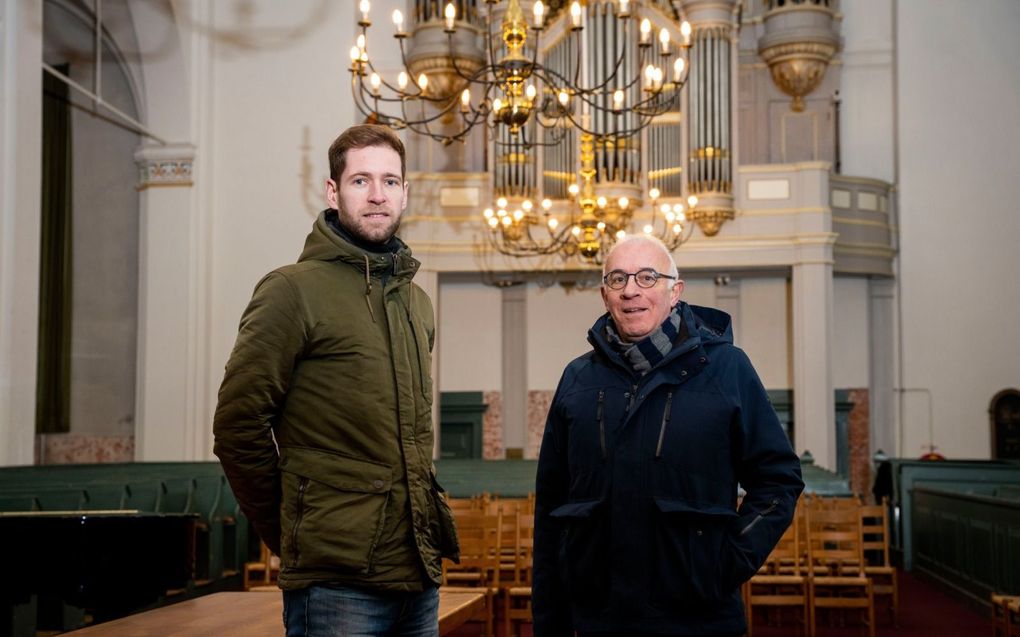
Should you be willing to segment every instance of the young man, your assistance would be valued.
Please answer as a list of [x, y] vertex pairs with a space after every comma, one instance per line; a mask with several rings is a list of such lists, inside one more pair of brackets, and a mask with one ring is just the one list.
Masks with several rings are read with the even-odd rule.
[[[602, 295], [608, 313], [599, 318], [588, 333], [593, 350], [570, 363], [564, 372], [549, 412], [538, 465], [533, 600], [536, 637], [582, 635], [741, 635], [746, 629], [738, 587], [760, 567], [791, 520], [802, 485], [799, 464], [747, 356], [733, 345], [729, 316], [716, 310], [690, 306], [680, 300], [684, 285], [668, 250], [656, 239], [634, 236], [616, 243], [605, 262]], [[747, 491], [739, 512], [736, 507], [738, 482]]]
[[438, 591], [442, 557], [456, 557], [456, 538], [452, 517], [433, 475], [430, 366], [435, 324], [430, 299], [412, 280], [420, 264], [395, 234], [408, 199], [403, 142], [389, 129], [379, 126], [353, 126], [338, 137], [329, 150], [330, 176], [326, 183], [327, 208], [317, 219], [297, 263], [276, 269], [260, 281], [241, 320], [237, 341], [227, 365], [214, 421], [215, 447], [237, 500], [267, 546], [281, 557], [280, 587], [284, 589], [284, 619], [288, 635], [438, 635]]

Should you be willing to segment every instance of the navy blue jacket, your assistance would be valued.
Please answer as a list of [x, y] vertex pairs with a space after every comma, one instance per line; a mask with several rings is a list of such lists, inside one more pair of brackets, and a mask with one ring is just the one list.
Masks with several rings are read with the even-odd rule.
[[[743, 633], [746, 626], [738, 587], [759, 568], [789, 524], [803, 484], [799, 464], [758, 377], [745, 353], [733, 345], [729, 316], [721, 311], [681, 303], [682, 328], [671, 352], [645, 376], [637, 376], [605, 339], [606, 314], [588, 332], [594, 350], [572, 361], [564, 371], [551, 406], [542, 443], [537, 474], [533, 598], [535, 636], [571, 635], [573, 631], [694, 635]], [[739, 511], [736, 506], [738, 482], [747, 491]]]

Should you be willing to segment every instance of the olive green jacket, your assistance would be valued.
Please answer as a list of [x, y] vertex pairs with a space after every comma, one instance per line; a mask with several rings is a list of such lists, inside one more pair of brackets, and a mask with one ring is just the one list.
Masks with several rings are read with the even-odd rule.
[[440, 580], [442, 556], [456, 558], [457, 542], [452, 517], [434, 475], [432, 418], [431, 351], [434, 340], [433, 310], [428, 296], [411, 280], [420, 265], [404, 244], [394, 254], [369, 253], [347, 242], [328, 226], [323, 212], [314, 224], [298, 263], [276, 269], [260, 281], [241, 320], [239, 334], [225, 371], [214, 422], [215, 449], [241, 508], [270, 549], [281, 556], [280, 587], [289, 590], [323, 582], [383, 590], [416, 591]]

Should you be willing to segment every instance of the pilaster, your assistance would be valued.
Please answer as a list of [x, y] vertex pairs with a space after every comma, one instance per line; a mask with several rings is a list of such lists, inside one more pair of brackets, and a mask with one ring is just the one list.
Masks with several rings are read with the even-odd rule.
[[195, 148], [187, 144], [172, 144], [164, 146], [142, 146], [134, 155], [139, 168], [140, 207], [138, 365], [135, 447], [137, 460], [196, 460], [197, 441], [208, 424], [200, 424], [192, 416], [189, 382], [193, 341], [192, 314], [195, 310], [191, 278], [196, 252], [192, 244], [193, 172]]
[[505, 452], [509, 455], [512, 448], [523, 452], [526, 445], [526, 411], [528, 386], [527, 377], [527, 322], [526, 317], [527, 289], [524, 283], [503, 288], [502, 303], [502, 386], [503, 412], [503, 439]]
[[34, 460], [38, 323], [41, 188], [42, 86], [42, 0], [1, 0], [0, 5], [0, 93], [0, 465], [32, 464]]
[[869, 324], [870, 428], [870, 443], [869, 456], [880, 448], [889, 456], [900, 455], [902, 451], [897, 446], [894, 388], [896, 353], [894, 313], [895, 309], [895, 283], [894, 279], [874, 278], [869, 280]]
[[836, 470], [835, 420], [834, 390], [832, 376], [831, 345], [833, 337], [833, 290], [831, 248], [830, 243], [827, 250], [829, 259], [806, 259], [792, 266], [792, 306], [795, 449], [799, 454], [809, 449], [815, 458], [815, 464], [832, 471]]

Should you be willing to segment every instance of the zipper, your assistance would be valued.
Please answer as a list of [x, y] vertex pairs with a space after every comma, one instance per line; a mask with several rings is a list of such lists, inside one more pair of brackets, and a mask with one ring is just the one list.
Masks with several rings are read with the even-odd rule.
[[603, 460], [607, 459], [606, 442], [604, 420], [603, 414], [604, 410], [604, 400], [605, 390], [599, 390], [596, 417], [599, 428], [601, 455]]
[[778, 506], [780, 502], [778, 498], [773, 498], [767, 508], [763, 510], [746, 526], [740, 531], [739, 535], [743, 536], [750, 532], [754, 526], [755, 526], [766, 516], [775, 510]]
[[669, 391], [666, 398], [666, 404], [663, 415], [655, 455], [655, 459], [660, 459], [663, 445], [666, 428], [670, 418], [673, 394]]
[[427, 394], [426, 389], [426, 369], [425, 360], [423, 356], [424, 351], [423, 347], [427, 348], [427, 336], [424, 342], [418, 333], [411, 315], [410, 308], [406, 308], [408, 321], [408, 326], [414, 342], [418, 364], [420, 391], [423, 397], [430, 398]]
[[636, 397], [638, 386], [637, 384], [633, 384], [630, 391], [628, 395], [629, 399], [627, 405], [625, 409], [625, 414], [629, 413], [630, 410], [633, 406]]
[[292, 542], [294, 557], [294, 564], [296, 567], [299, 562], [299, 552], [297, 540], [299, 527], [303, 516], [303, 498], [309, 482], [308, 478], [301, 477], [299, 483], [298, 494], [296, 506], [296, 517], [292, 533]]

